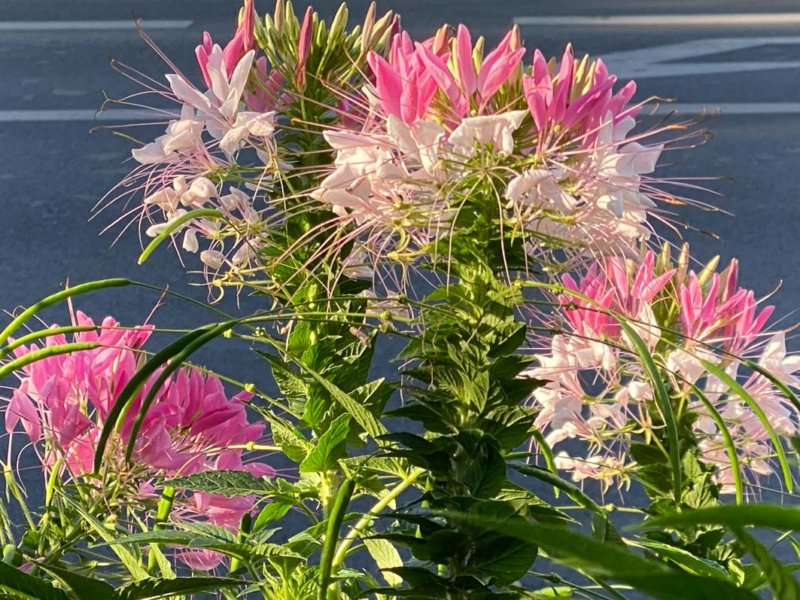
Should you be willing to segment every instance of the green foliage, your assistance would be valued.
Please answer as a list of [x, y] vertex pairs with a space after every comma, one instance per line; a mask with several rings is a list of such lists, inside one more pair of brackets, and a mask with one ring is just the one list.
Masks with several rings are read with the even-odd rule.
[[63, 591], [53, 587], [51, 583], [45, 580], [32, 576], [4, 563], [0, 562], [0, 591], [10, 594], [16, 598], [35, 600], [69, 600], [68, 596]]

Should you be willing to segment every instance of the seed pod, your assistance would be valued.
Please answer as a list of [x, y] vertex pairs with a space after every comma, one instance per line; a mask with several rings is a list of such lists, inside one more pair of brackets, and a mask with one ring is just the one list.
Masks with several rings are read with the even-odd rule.
[[719, 265], [720, 259], [719, 255], [716, 255], [706, 264], [700, 273], [698, 277], [698, 282], [702, 285], [709, 281]]
[[376, 5], [374, 1], [371, 2], [364, 20], [361, 42], [361, 49], [362, 53], [368, 48], [369, 48], [375, 22]]
[[342, 3], [339, 8], [331, 23], [329, 33], [329, 44], [331, 39], [338, 38], [345, 30], [349, 15], [349, 12], [345, 3]]
[[275, 8], [272, 19], [275, 30], [280, 33], [283, 27], [284, 19], [284, 0], [276, 0]]

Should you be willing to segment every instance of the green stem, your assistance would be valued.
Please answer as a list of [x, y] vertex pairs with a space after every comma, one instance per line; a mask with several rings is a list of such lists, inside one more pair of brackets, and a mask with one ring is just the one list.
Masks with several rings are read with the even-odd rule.
[[340, 529], [355, 488], [355, 482], [351, 479], [345, 479], [340, 486], [329, 514], [324, 544], [320, 561], [320, 580], [319, 600], [327, 600], [327, 593], [331, 577], [335, 549]]
[[425, 471], [420, 468], [415, 468], [394, 488], [378, 502], [359, 520], [342, 541], [333, 560], [333, 566], [337, 567], [343, 562], [350, 547], [355, 541], [372, 522], [375, 516], [383, 510], [403, 492], [415, 482]]
[[[158, 504], [156, 518], [153, 529], [154, 531], [162, 529], [168, 518], [173, 506], [176, 492], [175, 488], [170, 486], [165, 486]], [[156, 552], [159, 548], [159, 544], [150, 544], [154, 551], [149, 552], [147, 569], [150, 573], [154, 572], [157, 566], [157, 559]]]
[[[237, 535], [237, 543], [244, 543], [252, 528], [252, 516], [247, 512], [242, 518], [239, 531]], [[241, 567], [241, 559], [234, 557], [231, 560], [229, 570], [229, 574], [233, 573]]]

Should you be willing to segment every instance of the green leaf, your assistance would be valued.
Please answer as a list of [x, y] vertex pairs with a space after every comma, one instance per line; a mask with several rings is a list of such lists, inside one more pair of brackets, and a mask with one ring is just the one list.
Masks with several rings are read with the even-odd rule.
[[769, 550], [742, 529], [734, 527], [733, 531], [739, 541], [761, 567], [764, 575], [774, 595], [774, 600], [800, 600], [800, 587], [795, 579], [785, 569], [775, 556], [771, 554]]
[[644, 529], [672, 527], [677, 528], [700, 525], [721, 525], [732, 529], [750, 526], [767, 527], [783, 531], [800, 531], [800, 508], [768, 504], [755, 504], [738, 506], [728, 505], [683, 512], [651, 518], [631, 529]]
[[524, 576], [537, 557], [539, 547], [526, 541], [510, 538], [504, 535], [492, 534], [484, 537], [472, 550], [467, 566], [467, 572], [472, 574], [481, 579], [490, 578], [498, 585], [508, 585]]
[[114, 589], [109, 585], [103, 581], [86, 577], [68, 569], [42, 563], [37, 566], [61, 582], [71, 591], [76, 600], [95, 600], [99, 598], [108, 598], [113, 595]]
[[136, 548], [129, 548], [119, 541], [117, 536], [122, 533], [118, 530], [113, 532], [86, 510], [85, 506], [62, 493], [61, 498], [73, 508], [80, 516], [83, 522], [89, 526], [98, 537], [111, 546], [113, 551], [130, 574], [136, 580], [146, 580], [151, 576], [142, 564], [140, 551]]
[[274, 443], [279, 446], [285, 455], [291, 460], [297, 463], [301, 463], [312, 449], [313, 446], [292, 423], [268, 413], [267, 417], [270, 422], [270, 430]]
[[638, 540], [629, 543], [634, 546], [640, 546], [653, 552], [659, 556], [667, 559], [680, 567], [685, 571], [692, 574], [718, 578], [726, 580], [731, 580], [728, 572], [718, 563], [714, 561], [698, 557], [687, 551], [668, 544], [647, 540]]
[[312, 369], [307, 366], [300, 364], [301, 368], [305, 371], [330, 394], [333, 399], [346, 411], [365, 432], [375, 439], [388, 432], [385, 428], [370, 411], [365, 408], [350, 395], [346, 393], [340, 388]]
[[292, 504], [281, 501], [273, 501], [266, 504], [257, 517], [253, 525], [253, 531], [258, 532], [259, 531], [271, 523], [276, 521], [283, 517], [291, 508]]
[[224, 215], [218, 210], [206, 208], [201, 208], [190, 211], [175, 219], [170, 221], [162, 232], [152, 240], [142, 252], [138, 259], [138, 264], [141, 265], [145, 262], [156, 248], [167, 239], [179, 228], [188, 221], [204, 217], [211, 218], [224, 218]]
[[241, 587], [247, 582], [235, 579], [218, 577], [187, 577], [172, 579], [151, 579], [127, 585], [121, 588], [112, 596], [95, 596], [95, 600], [102, 598], [111, 598], [115, 600], [152, 600], [174, 596], [191, 594], [203, 592], [214, 592], [224, 588]]
[[16, 598], [35, 600], [70, 600], [64, 591], [54, 588], [51, 583], [26, 573], [4, 563], [0, 561], [0, 591], [11, 593]]
[[334, 420], [320, 437], [310, 453], [300, 465], [299, 470], [305, 473], [327, 471], [335, 465], [337, 460], [345, 455], [344, 447], [349, 433], [351, 417], [347, 414], [342, 414]]
[[399, 586], [402, 582], [402, 578], [398, 575], [390, 570], [402, 566], [403, 562], [396, 548], [387, 540], [375, 538], [363, 538], [363, 542], [370, 555], [380, 569], [385, 580], [390, 586]]
[[281, 545], [264, 543], [256, 544], [251, 544], [244, 542], [227, 542], [218, 538], [191, 531], [165, 530], [159, 530], [132, 534], [109, 542], [113, 546], [121, 544], [164, 544], [192, 548], [200, 548], [215, 551], [240, 560], [249, 560], [254, 557], [269, 558], [274, 557], [303, 558], [299, 555]]
[[270, 479], [258, 477], [246, 471], [220, 470], [203, 472], [164, 481], [163, 485], [185, 490], [218, 494], [229, 497], [253, 495], [266, 496], [271, 494], [275, 489]]
[[722, 580], [681, 573], [669, 568], [662, 563], [637, 556], [619, 545], [600, 542], [565, 528], [526, 522], [499, 520], [494, 521], [485, 516], [477, 517], [460, 513], [443, 513], [451, 518], [496, 531], [505, 535], [536, 544], [554, 560], [575, 568], [588, 575], [603, 580], [617, 580], [630, 585], [660, 600], [706, 600], [713, 598], [732, 600], [757, 600], [754, 595]]
[[793, 482], [787, 458], [780, 438], [758, 402], [733, 378], [722, 369], [716, 365], [706, 360], [701, 359], [701, 363], [706, 369], [734, 392], [744, 401], [757, 417], [767, 432], [777, 455], [783, 474], [785, 484], [789, 493], [793, 490]]
[[672, 489], [675, 502], [679, 505], [681, 497], [682, 485], [681, 455], [680, 451], [678, 430], [669, 396], [660, 372], [644, 342], [631, 326], [623, 318], [617, 319], [626, 335], [631, 341], [637, 354], [642, 361], [649, 378], [653, 386], [655, 400], [666, 428], [669, 446], [668, 450], [672, 476]]

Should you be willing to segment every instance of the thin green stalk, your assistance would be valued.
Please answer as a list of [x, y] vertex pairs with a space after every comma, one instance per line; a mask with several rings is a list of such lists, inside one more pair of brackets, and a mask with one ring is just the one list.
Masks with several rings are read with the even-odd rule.
[[24, 336], [17, 338], [12, 342], [0, 349], [0, 358], [2, 358], [15, 349], [19, 347], [46, 337], [72, 333], [77, 333], [100, 330], [100, 326], [65, 326], [61, 327], [55, 327], [33, 332]]
[[396, 486], [367, 512], [351, 529], [342, 541], [337, 550], [332, 564], [335, 568], [341, 565], [345, 558], [348, 550], [355, 541], [373, 521], [375, 516], [382, 511], [404, 491], [412, 485], [426, 470], [419, 468], [415, 468]]
[[31, 317], [46, 308], [69, 298], [73, 296], [107, 288], [127, 286], [133, 284], [129, 279], [107, 279], [83, 284], [71, 287], [46, 297], [38, 302], [32, 305], [11, 321], [7, 327], [0, 332], [0, 344], [5, 343], [9, 337]]
[[[165, 486], [158, 504], [156, 517], [153, 529], [154, 531], [162, 529], [167, 521], [173, 506], [176, 492], [175, 488], [171, 486]], [[158, 562], [156, 552], [150, 552], [148, 556], [148, 561], [147, 570], [152, 574], [158, 566]], [[151, 544], [158, 549], [159, 544]]]
[[[244, 543], [252, 528], [252, 516], [247, 512], [242, 518], [237, 536], [237, 543]], [[241, 567], [241, 559], [232, 556], [229, 568], [229, 573], [233, 573]]]
[[334, 553], [340, 529], [355, 488], [355, 481], [351, 479], [345, 479], [340, 486], [329, 514], [324, 543], [320, 560], [320, 582], [319, 600], [327, 600], [327, 594], [330, 583], [334, 557]]

